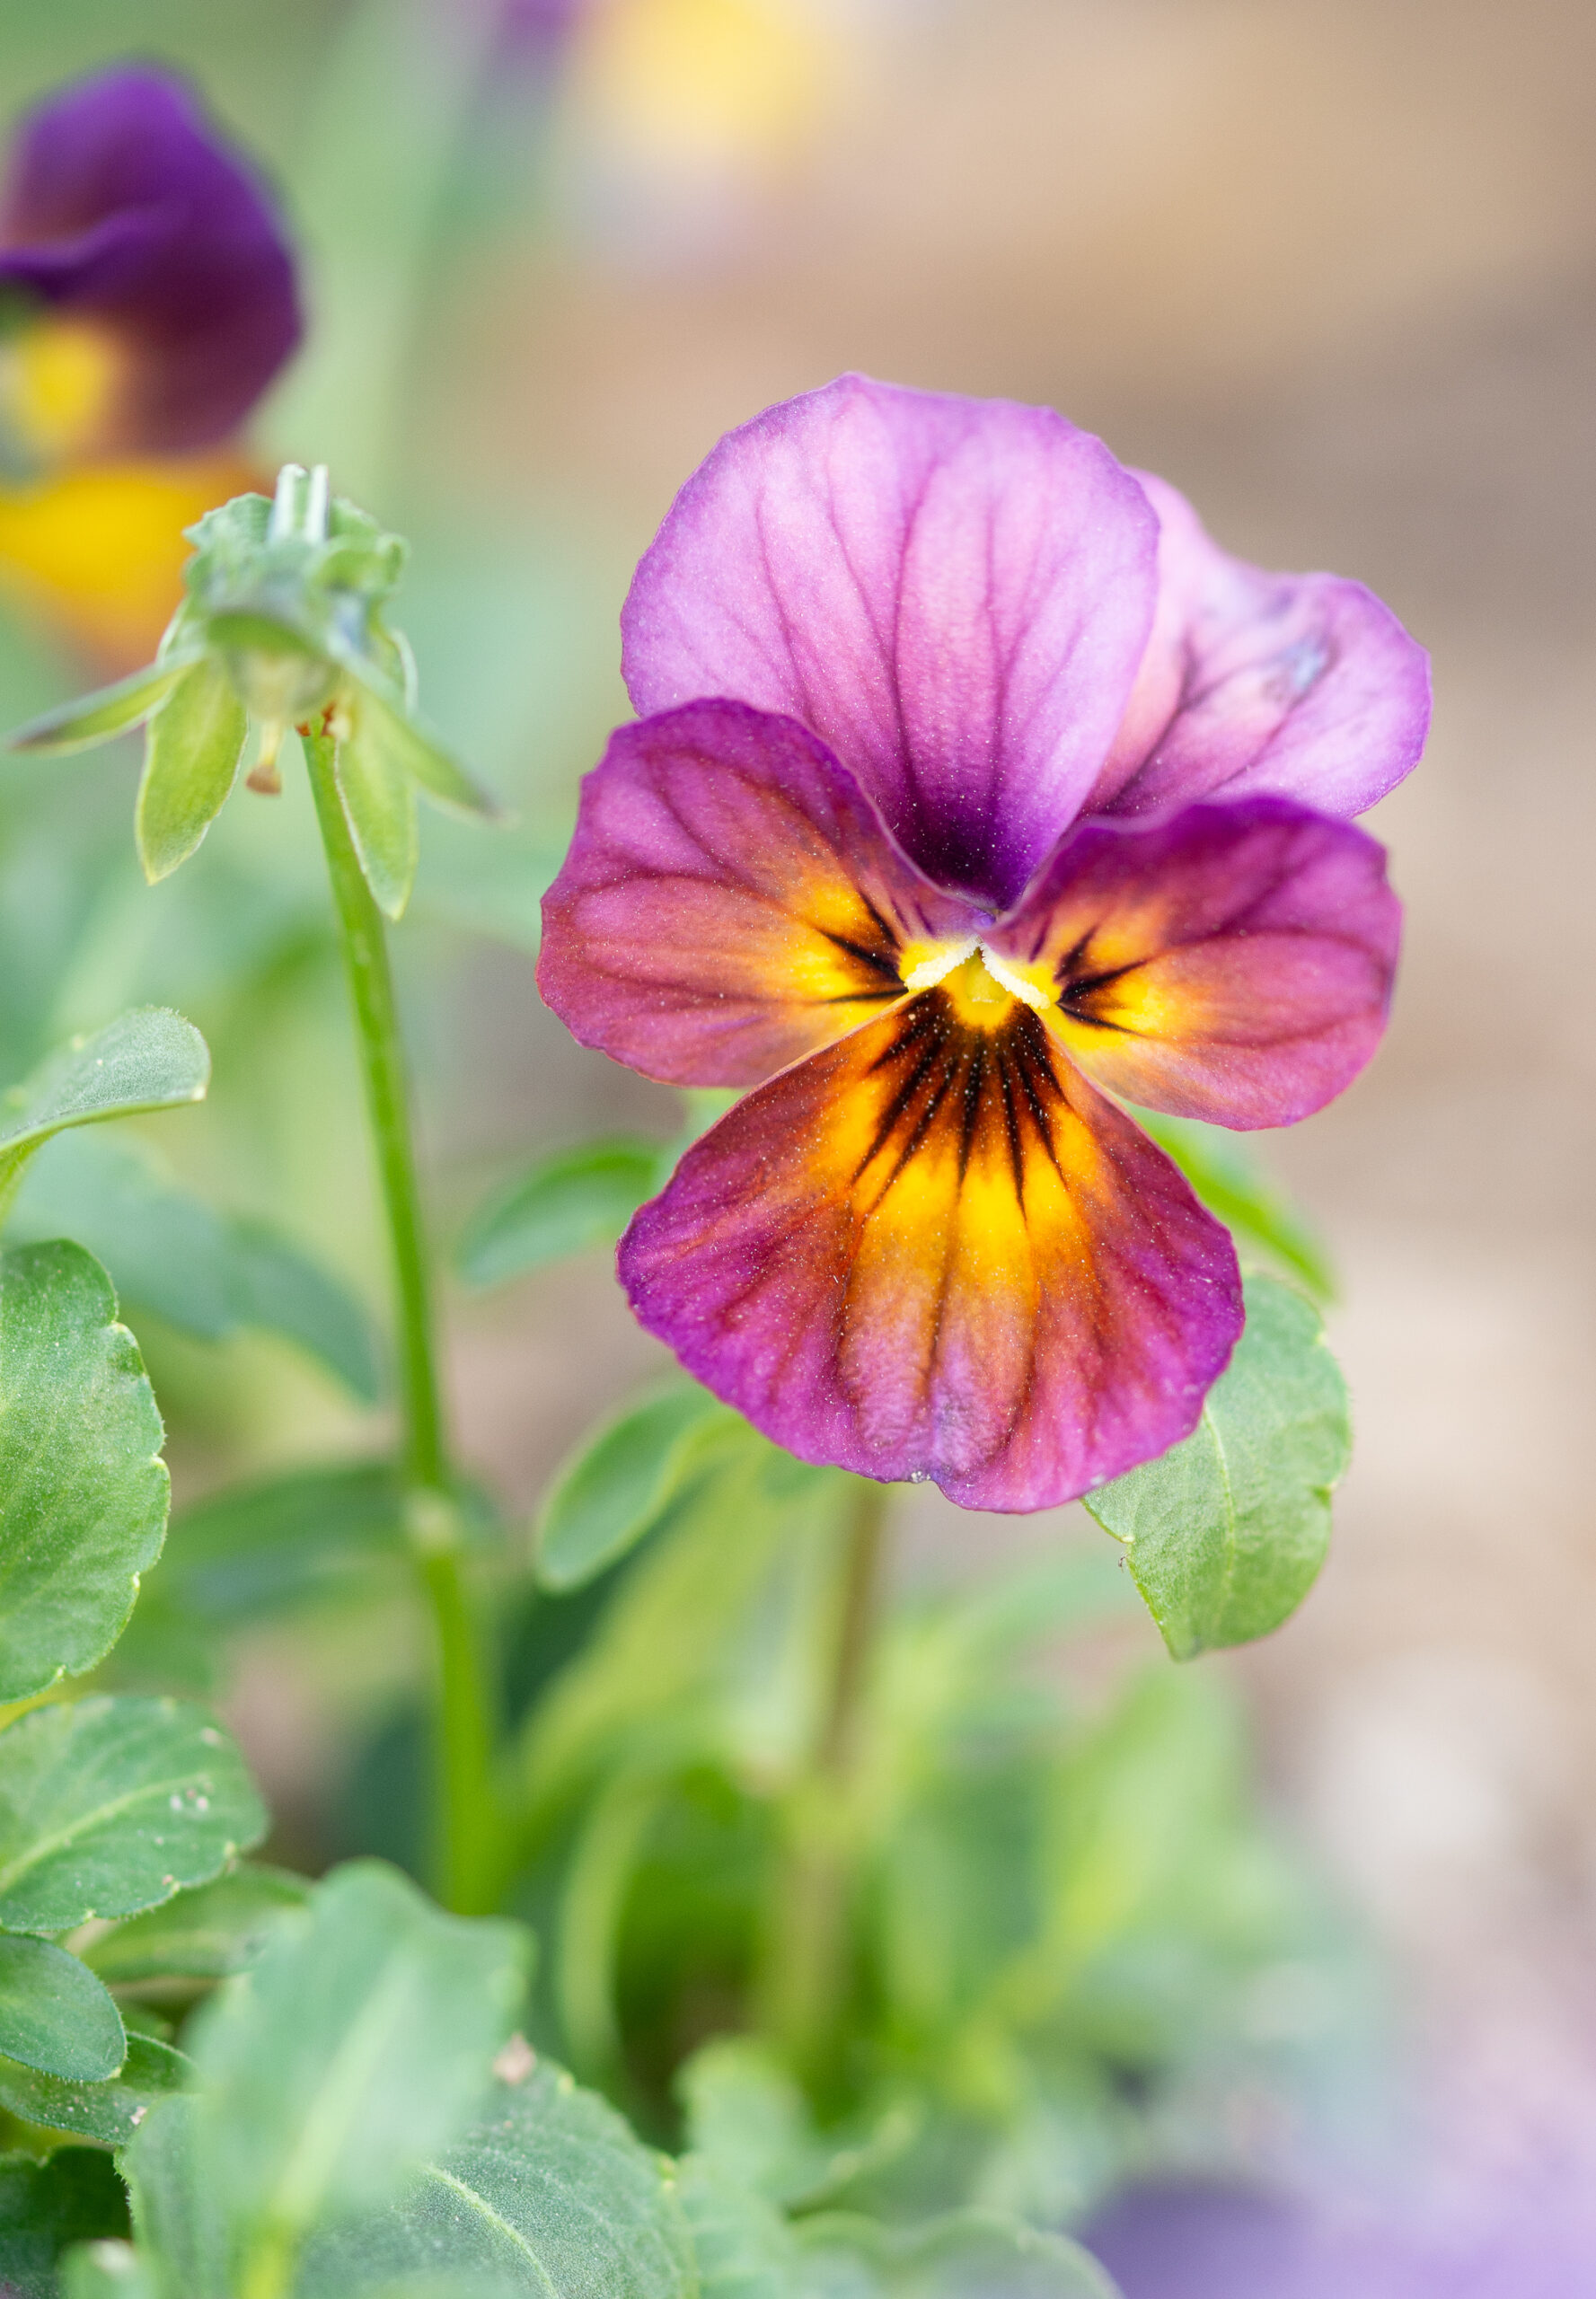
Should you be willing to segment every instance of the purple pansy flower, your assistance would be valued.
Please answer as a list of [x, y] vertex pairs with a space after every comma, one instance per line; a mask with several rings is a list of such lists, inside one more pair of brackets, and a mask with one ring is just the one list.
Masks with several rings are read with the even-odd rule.
[[1065, 1502], [1188, 1434], [1243, 1323], [1232, 1243], [1115, 1097], [1241, 1128], [1287, 1123], [1321, 1106], [1358, 1072], [1381, 1035], [1399, 932], [1380, 846], [1348, 823], [1416, 762], [1429, 716], [1425, 658], [1382, 604], [1353, 582], [1263, 575], [1220, 554], [1174, 490], [1122, 470], [1101, 445], [1047, 410], [907, 391], [851, 376], [774, 409], [721, 442], [681, 494], [637, 573], [623, 616], [625, 677], [641, 720], [620, 730], [585, 787], [573, 848], [546, 901], [542, 991], [578, 1037], [660, 1080], [754, 1088], [693, 1148], [623, 1238], [619, 1267], [635, 1312], [699, 1378], [794, 1454], [887, 1480], [931, 1478], [966, 1506], [1023, 1511]]
[[297, 344], [302, 330], [294, 272], [281, 223], [263, 188], [234, 153], [220, 143], [183, 87], [156, 70], [128, 66], [107, 72], [52, 98], [27, 117], [13, 148], [0, 210], [0, 283], [16, 304], [7, 344], [8, 394], [14, 427], [40, 461], [114, 455], [166, 456], [207, 447], [235, 429]]

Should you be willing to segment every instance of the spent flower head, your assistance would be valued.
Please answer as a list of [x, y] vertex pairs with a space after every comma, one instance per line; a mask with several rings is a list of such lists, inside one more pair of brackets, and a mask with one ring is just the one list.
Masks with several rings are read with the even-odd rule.
[[329, 489], [327, 470], [285, 466], [273, 499], [246, 494], [207, 514], [188, 533], [195, 548], [184, 573], [185, 595], [152, 664], [110, 687], [46, 713], [11, 738], [19, 751], [59, 754], [93, 747], [141, 723], [148, 729], [136, 821], [140, 859], [152, 884], [168, 875], [195, 850], [231, 791], [254, 733], [249, 788], [268, 795], [280, 790], [279, 748], [291, 727], [334, 744], [339, 791], [366, 882], [390, 918], [402, 914], [414, 876], [418, 852], [417, 791], [454, 812], [490, 818], [496, 808], [417, 715], [414, 663], [404, 638], [386, 622], [385, 607], [405, 565], [406, 544]]

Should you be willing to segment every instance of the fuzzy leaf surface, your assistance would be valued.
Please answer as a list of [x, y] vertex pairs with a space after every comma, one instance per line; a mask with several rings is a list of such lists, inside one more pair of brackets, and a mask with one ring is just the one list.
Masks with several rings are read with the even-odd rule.
[[126, 1012], [97, 1032], [75, 1038], [49, 1056], [30, 1077], [0, 1097], [0, 1207], [5, 1203], [26, 1161], [44, 1142], [63, 1130], [132, 1114], [185, 1105], [203, 1099], [209, 1081], [209, 1053], [198, 1032], [181, 1016], [168, 1009], [143, 1008]]
[[118, 2147], [127, 2145], [155, 2101], [185, 2087], [192, 2077], [192, 2066], [183, 2053], [155, 2039], [129, 2032], [124, 2062], [116, 2074], [99, 2082], [72, 2082], [37, 2072], [9, 2059], [0, 2059], [0, 2105], [23, 2120]]
[[312, 1888], [300, 1877], [273, 1867], [243, 1864], [204, 1885], [181, 1892], [162, 1905], [117, 1925], [84, 1949], [84, 1960], [108, 1985], [118, 1986], [160, 1978], [220, 1979], [242, 1969], [254, 1958], [279, 1916], [305, 1905]]
[[159, 1555], [168, 1509], [168, 1474], [159, 1457], [163, 1431], [133, 1336], [117, 1320], [114, 1293], [102, 1268], [77, 1245], [59, 1241], [10, 1250], [0, 1257], [0, 1700], [22, 1699], [94, 1664], [112, 1644], [132, 1608], [140, 1576]]
[[1210, 1393], [1196, 1431], [1166, 1455], [1084, 1496], [1089, 1513], [1124, 1546], [1133, 1574], [1175, 1659], [1249, 1641], [1274, 1629], [1301, 1601], [1322, 1563], [1330, 1530], [1330, 1495], [1350, 1457], [1350, 1422], [1345, 1387], [1314, 1308], [1290, 1287], [1261, 1276], [1247, 1281], [1247, 1324], [1230, 1364]]
[[101, 2081], [115, 2074], [123, 2063], [127, 2044], [119, 2013], [102, 1984], [75, 1957], [51, 1942], [33, 1937], [0, 1934], [0, 2055], [27, 2067], [72, 2081]]
[[176, 1700], [102, 1696], [37, 1709], [11, 1725], [0, 1745], [0, 1925], [13, 1932], [60, 1933], [95, 1917], [122, 1916], [156, 1906], [184, 1887], [206, 1882], [266, 1832], [267, 1814], [234, 1743], [204, 1711]]

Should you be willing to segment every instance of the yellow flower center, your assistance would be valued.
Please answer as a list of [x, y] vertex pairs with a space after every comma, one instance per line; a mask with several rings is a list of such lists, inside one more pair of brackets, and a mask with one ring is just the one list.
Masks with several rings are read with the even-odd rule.
[[908, 990], [918, 992], [939, 986], [948, 997], [957, 1018], [967, 1026], [989, 1031], [1001, 1026], [1018, 1002], [1041, 1011], [1056, 1001], [1056, 985], [1045, 965], [1016, 963], [998, 956], [976, 940], [948, 944], [911, 944], [900, 955], [900, 977]]
[[7, 424], [26, 449], [47, 463], [82, 453], [97, 445], [122, 375], [126, 357], [119, 344], [102, 329], [84, 322], [45, 318], [23, 326], [7, 341], [0, 358], [0, 401]]

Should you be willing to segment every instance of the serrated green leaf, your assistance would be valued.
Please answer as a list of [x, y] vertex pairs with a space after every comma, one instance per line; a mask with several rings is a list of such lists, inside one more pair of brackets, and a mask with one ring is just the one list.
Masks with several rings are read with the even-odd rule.
[[396, 920], [403, 914], [414, 880], [419, 851], [415, 788], [391, 750], [374, 736], [368, 725], [358, 720], [337, 749], [336, 777], [344, 813], [361, 868], [375, 901], [388, 918]]
[[0, 1212], [8, 1202], [25, 1163], [43, 1143], [64, 1130], [123, 1115], [184, 1105], [204, 1098], [211, 1068], [205, 1043], [192, 1025], [170, 1009], [145, 1007], [125, 1013], [99, 1031], [75, 1038], [55, 1053], [26, 1079], [0, 1097]]
[[[229, 2229], [232, 2259], [288, 2252], [309, 2228], [383, 2204], [417, 2164], [455, 2136], [482, 2091], [493, 2055], [505, 2040], [525, 1986], [529, 1942], [518, 1925], [444, 1916], [398, 1872], [365, 1861], [333, 1872], [302, 1910], [283, 1915], [248, 1969], [222, 1986], [190, 2022], [185, 2039], [198, 2070], [205, 2107], [193, 2137], [194, 2175]], [[143, 2126], [126, 2160], [135, 2180], [163, 2111]]]
[[613, 1244], [639, 1206], [668, 1179], [673, 1152], [666, 1147], [634, 1136], [595, 1141], [542, 1158], [487, 1200], [467, 1224], [457, 1250], [456, 1264], [465, 1282], [480, 1288], [498, 1284], [595, 1244]]
[[364, 1307], [338, 1278], [270, 1225], [220, 1212], [172, 1178], [145, 1144], [85, 1132], [60, 1138], [30, 1166], [7, 1219], [7, 1234], [17, 1242], [67, 1235], [87, 1246], [106, 1267], [129, 1319], [149, 1312], [204, 1340], [219, 1341], [248, 1329], [275, 1333], [304, 1348], [364, 1402], [376, 1402], [382, 1387], [370, 1318]]
[[127, 2144], [156, 2101], [185, 2088], [192, 2079], [193, 2068], [184, 2054], [162, 2041], [129, 2032], [124, 2063], [115, 2074], [101, 2082], [70, 2082], [22, 2066], [15, 2061], [0, 2058], [0, 2105], [24, 2121], [119, 2147]]
[[537, 1575], [543, 1586], [564, 1593], [581, 1586], [622, 1556], [657, 1524], [690, 1480], [700, 1472], [717, 1440], [742, 1430], [740, 1419], [697, 1385], [674, 1384], [611, 1420], [559, 1469], [541, 1511], [536, 1530]]
[[305, 2252], [295, 2299], [345, 2299], [427, 2271], [498, 2275], [514, 2293], [536, 2294], [538, 2299], [696, 2299], [697, 2284], [687, 2232], [677, 2207], [668, 2163], [639, 2143], [616, 2111], [596, 2094], [577, 2088], [566, 2073], [542, 2063], [520, 2084], [494, 2083], [482, 2117], [458, 2143], [428, 2164], [401, 2201], [381, 2218], [314, 2241]]
[[1131, 1114], [1182, 1169], [1199, 1198], [1232, 1232], [1244, 1255], [1249, 1248], [1292, 1275], [1322, 1304], [1335, 1300], [1336, 1280], [1321, 1241], [1286, 1193], [1268, 1176], [1243, 1139], [1224, 1128], [1133, 1106]]
[[127, 2199], [110, 2156], [101, 2149], [67, 2145], [41, 2162], [27, 2154], [0, 2155], [0, 2286], [25, 2299], [58, 2299], [58, 2262], [73, 2245], [127, 2234]]
[[75, 1957], [55, 1944], [39, 1938], [0, 1933], [0, 2054], [31, 2068], [74, 2081], [99, 2081], [114, 2074], [122, 2064], [128, 2045], [115, 2003], [99, 1979]]
[[249, 1965], [282, 1914], [305, 1906], [312, 1888], [305, 1880], [285, 1870], [245, 1863], [208, 1883], [184, 1890], [163, 1905], [119, 1924], [82, 1949], [83, 1959], [110, 1986], [125, 1986], [154, 1979], [214, 1980], [228, 1977]]
[[1210, 1393], [1197, 1430], [1164, 1456], [1084, 1496], [1089, 1513], [1124, 1546], [1133, 1574], [1175, 1659], [1255, 1639], [1278, 1626], [1307, 1593], [1322, 1563], [1330, 1533], [1330, 1492], [1344, 1473], [1351, 1448], [1346, 1390], [1313, 1307], [1289, 1287], [1261, 1276], [1247, 1281], [1247, 1326], [1230, 1366]]
[[140, 1577], [160, 1553], [168, 1507], [168, 1475], [159, 1455], [163, 1429], [133, 1337], [115, 1318], [116, 1300], [103, 1270], [76, 1245], [57, 1242], [7, 1251], [0, 1259], [0, 1700], [22, 1700], [100, 1660], [116, 1639], [132, 1608]]
[[93, 1918], [123, 1916], [163, 1903], [181, 1888], [206, 1882], [266, 1831], [267, 1815], [234, 1743], [203, 1711], [173, 1700], [102, 1696], [35, 1710], [11, 1725], [0, 1740], [0, 1925], [15, 1932], [60, 1933]]
[[1101, 2266], [1077, 2244], [995, 2213], [966, 2209], [906, 2231], [851, 2215], [819, 2215], [798, 2222], [793, 2233], [803, 2260], [802, 2299], [1115, 2299], [1115, 2286]]
[[145, 760], [136, 806], [136, 842], [146, 880], [153, 885], [164, 878], [195, 850], [234, 787], [248, 732], [248, 716], [226, 671], [219, 662], [207, 657], [188, 671], [167, 693], [152, 718], [146, 736]]
[[62, 2262], [60, 2284], [61, 2299], [157, 2299], [157, 2289], [150, 2262], [140, 2259], [128, 2242], [106, 2239], [81, 2245], [67, 2253]]
[[154, 711], [198, 659], [197, 652], [187, 651], [144, 667], [114, 683], [48, 710], [16, 731], [8, 738], [11, 750], [40, 755], [62, 755], [93, 747], [134, 727]]

